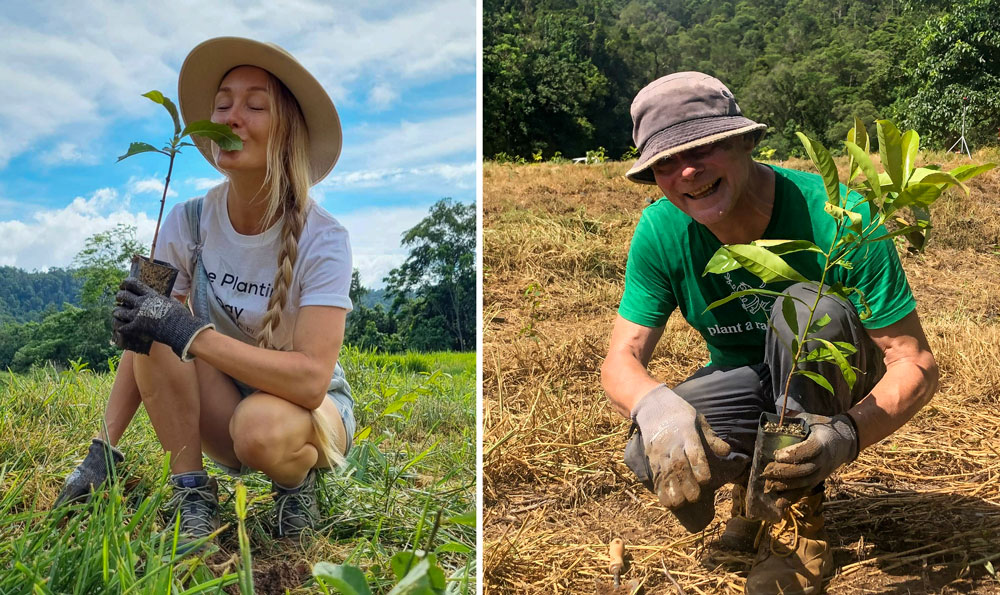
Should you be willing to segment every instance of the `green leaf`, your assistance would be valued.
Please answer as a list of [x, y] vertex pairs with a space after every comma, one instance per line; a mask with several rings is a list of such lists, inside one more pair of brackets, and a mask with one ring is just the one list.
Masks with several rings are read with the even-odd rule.
[[431, 562], [434, 558], [434, 554], [430, 554], [412, 567], [405, 577], [401, 580], [389, 591], [389, 595], [436, 595], [444, 590], [446, 583], [443, 572], [436, 564]]
[[969, 164], [959, 166], [948, 172], [961, 182], [963, 182], [992, 169], [997, 165], [994, 163], [988, 163], [980, 165]]
[[156, 152], [161, 153], [163, 152], [148, 143], [140, 142], [132, 142], [129, 147], [128, 151], [124, 154], [118, 157], [116, 163], [129, 157], [137, 154], [149, 152]]
[[450, 517], [444, 520], [444, 524], [457, 524], [472, 527], [477, 527], [476, 511], [470, 511], [468, 512]]
[[816, 333], [827, 325], [831, 322], [831, 318], [829, 314], [824, 314], [824, 316], [818, 320], [813, 322], [811, 326], [808, 331], [809, 335]]
[[824, 207], [825, 211], [832, 216], [839, 222], [846, 217], [849, 219], [848, 229], [858, 234], [863, 233], [862, 220], [862, 215], [853, 211], [845, 209], [835, 204], [826, 203]]
[[223, 150], [230, 151], [241, 150], [243, 146], [242, 140], [236, 135], [228, 125], [216, 123], [206, 120], [200, 120], [188, 124], [181, 133], [179, 138], [183, 138], [189, 135], [198, 135], [213, 141]]
[[[848, 131], [847, 138], [847, 143], [853, 144], [860, 149], [866, 158], [869, 147], [869, 142], [866, 128], [863, 122], [855, 116], [854, 121], [854, 126]], [[859, 167], [860, 163], [853, 154], [851, 154], [849, 164], [849, 182], [853, 181], [859, 171]]]
[[900, 192], [904, 181], [903, 172], [903, 151], [901, 134], [894, 124], [888, 120], [877, 120], [877, 134], [879, 142], [879, 150], [883, 167], [892, 182], [892, 187], [895, 192]]
[[908, 130], [901, 136], [901, 151], [902, 161], [901, 165], [902, 171], [902, 180], [908, 180], [913, 169], [919, 146], [919, 134], [914, 130]]
[[852, 159], [856, 161], [865, 175], [867, 184], [873, 194], [880, 200], [882, 196], [882, 187], [880, 181], [879, 175], [867, 152], [858, 145], [852, 142], [848, 141], [845, 146]]
[[763, 289], [750, 289], [731, 293], [727, 296], [708, 305], [703, 313], [707, 312], [732, 300], [748, 295], [764, 295], [776, 297], [781, 297], [786, 295], [781, 292]]
[[371, 591], [368, 585], [363, 572], [357, 567], [349, 565], [337, 565], [327, 562], [319, 562], [313, 566], [312, 574], [318, 581], [344, 595], [371, 595]]
[[893, 202], [894, 210], [905, 207], [909, 207], [914, 205], [926, 207], [930, 205], [939, 198], [943, 191], [941, 187], [932, 183], [918, 183], [909, 185], [899, 194]]
[[835, 395], [834, 390], [828, 380], [820, 374], [806, 370], [796, 370], [794, 374], [805, 376], [811, 379], [824, 389], [828, 391], [831, 395]]
[[180, 121], [177, 108], [174, 103], [160, 92], [155, 89], [142, 95], [163, 106], [170, 114], [173, 120], [175, 130], [173, 134], [178, 135], [181, 131]]
[[762, 239], [751, 242], [752, 245], [763, 247], [774, 254], [781, 255], [801, 251], [809, 251], [819, 253], [823, 253], [821, 249], [812, 242], [805, 240], [784, 240]]
[[782, 300], [782, 315], [792, 334], [797, 336], [799, 331], [798, 324], [796, 307], [793, 299], [786, 298]]
[[452, 552], [466, 554], [474, 553], [476, 551], [463, 543], [452, 541], [441, 545], [435, 549], [435, 553], [439, 554], [441, 553]]
[[829, 351], [835, 362], [839, 367], [844, 378], [850, 388], [853, 389], [857, 379], [856, 373], [844, 355], [835, 344], [825, 339], [817, 338], [815, 340], [823, 344]]
[[818, 141], [814, 141], [799, 131], [796, 133], [823, 179], [828, 197], [828, 203], [840, 205], [840, 189], [839, 176], [835, 162], [825, 147]]
[[757, 276], [765, 283], [780, 281], [807, 282], [808, 280], [790, 266], [779, 256], [762, 247], [744, 244], [728, 245], [728, 250], [732, 256], [736, 260], [746, 269]]
[[726, 246], [721, 246], [715, 253], [706, 265], [702, 277], [710, 273], [721, 274], [741, 268], [741, 264], [731, 256]]

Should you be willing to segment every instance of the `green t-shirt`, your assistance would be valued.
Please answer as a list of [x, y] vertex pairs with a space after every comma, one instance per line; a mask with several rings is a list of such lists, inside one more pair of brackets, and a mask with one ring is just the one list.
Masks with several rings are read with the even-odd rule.
[[[758, 277], [741, 268], [727, 273], [702, 275], [706, 265], [722, 243], [707, 229], [663, 198], [645, 209], [635, 230], [628, 255], [624, 293], [618, 312], [625, 319], [642, 326], [657, 327], [664, 325], [675, 307], [679, 307], [683, 316], [706, 340], [712, 363], [721, 366], [741, 366], [762, 362], [768, 317], [775, 299], [765, 296], [744, 296], [705, 313], [707, 305], [736, 291], [761, 287], [782, 292], [791, 282], [763, 284]], [[839, 283], [862, 291], [873, 314], [862, 323], [867, 328], [882, 328], [898, 321], [915, 309], [915, 303], [892, 241], [881, 241], [856, 249], [847, 258], [854, 268], [834, 267], [827, 276], [827, 284]], [[770, 221], [761, 239], [807, 239], [824, 249], [829, 247], [836, 228], [836, 221], [823, 210], [827, 197], [820, 175], [771, 166], [775, 173], [775, 198]], [[805, 251], [784, 255], [785, 261], [807, 278], [818, 281], [822, 271], [823, 255]], [[871, 214], [869, 205], [856, 208], [867, 227]], [[885, 235], [885, 229], [880, 227], [875, 236]], [[856, 308], [860, 311], [860, 302], [852, 295]]]

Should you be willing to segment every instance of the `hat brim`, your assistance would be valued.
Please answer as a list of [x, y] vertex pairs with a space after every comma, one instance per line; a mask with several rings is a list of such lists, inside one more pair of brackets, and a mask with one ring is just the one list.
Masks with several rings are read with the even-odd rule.
[[646, 143], [637, 161], [625, 175], [628, 180], [642, 184], [655, 185], [656, 183], [651, 167], [658, 161], [689, 149], [717, 142], [728, 138], [766, 129], [768, 125], [755, 122], [742, 116], [724, 116], [688, 121], [663, 130], [650, 138]]
[[[310, 163], [311, 184], [315, 184], [328, 175], [339, 158], [342, 146], [342, 129], [335, 106], [322, 85], [293, 57], [276, 45], [238, 37], [220, 37], [205, 41], [190, 51], [181, 68], [178, 81], [178, 98], [180, 110], [185, 124], [211, 118], [215, 96], [224, 75], [237, 66], [248, 65], [266, 70], [278, 78], [295, 97], [303, 114], [308, 131], [308, 152]], [[215, 162], [212, 142], [196, 135], [192, 140], [203, 155], [213, 167], [225, 173]]]

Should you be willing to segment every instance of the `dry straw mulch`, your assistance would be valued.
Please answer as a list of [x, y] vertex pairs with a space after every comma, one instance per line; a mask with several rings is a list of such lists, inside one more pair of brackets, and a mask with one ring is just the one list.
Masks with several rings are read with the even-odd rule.
[[[741, 593], [751, 558], [720, 550], [716, 542], [729, 509], [728, 491], [719, 490], [716, 521], [702, 534], [688, 535], [621, 462], [627, 424], [609, 405], [600, 386], [599, 371], [621, 291], [625, 259], [632, 229], [646, 200], [657, 196], [656, 189], [624, 182], [625, 165], [486, 165], [484, 175], [484, 581], [486, 593], [595, 593], [595, 582], [609, 581], [607, 543], [618, 535], [627, 541], [627, 578], [641, 578], [648, 593], [678, 593], [667, 574], [687, 593]], [[1000, 582], [987, 574], [987, 561], [1000, 566], [1000, 303], [996, 288], [1000, 278], [1000, 172], [973, 182], [971, 200], [955, 192], [936, 206], [936, 235], [927, 254], [902, 258], [919, 305], [920, 315], [941, 369], [940, 390], [930, 405], [893, 436], [867, 451], [828, 481], [826, 516], [838, 569], [826, 586], [829, 593], [1000, 593]], [[671, 319], [651, 363], [652, 373], [669, 384], [683, 380], [708, 358], [701, 339], [677, 316]], [[977, 160], [997, 160], [994, 155], [977, 155]]]

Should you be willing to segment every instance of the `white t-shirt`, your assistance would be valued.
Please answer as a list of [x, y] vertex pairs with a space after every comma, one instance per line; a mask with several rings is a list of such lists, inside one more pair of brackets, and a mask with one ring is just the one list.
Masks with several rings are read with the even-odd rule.
[[[200, 222], [203, 262], [210, 282], [209, 295], [211, 320], [226, 334], [243, 332], [235, 338], [254, 344], [272, 291], [281, 241], [281, 222], [277, 223], [261, 234], [244, 236], [233, 228], [227, 210], [228, 182], [210, 190], [205, 197]], [[310, 200], [305, 225], [301, 234], [288, 299], [274, 334], [274, 347], [281, 350], [292, 350], [292, 337], [297, 311], [304, 306], [317, 305], [341, 307], [349, 311], [353, 308], [349, 293], [352, 271], [351, 249], [347, 230], [326, 211]], [[173, 292], [174, 296], [187, 296], [191, 287], [194, 242], [182, 203], [170, 210], [161, 227], [157, 258], [165, 260], [179, 269]], [[226, 318], [233, 324], [221, 324], [217, 322]]]

